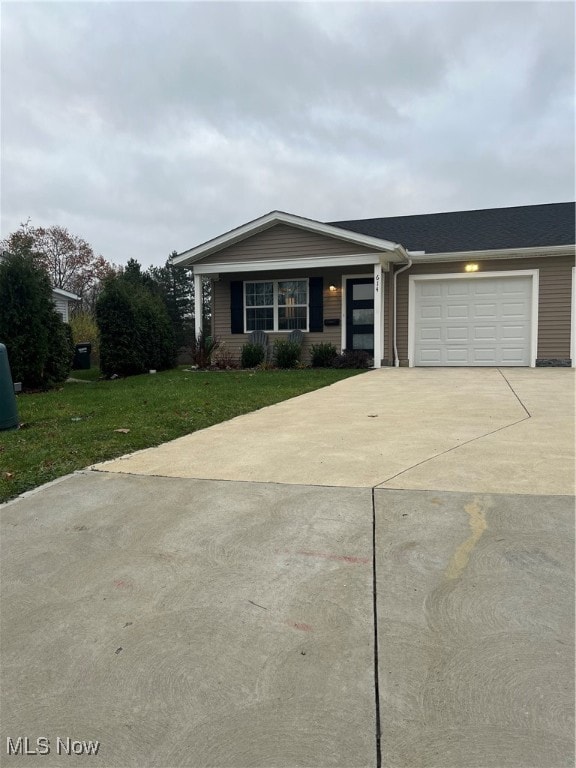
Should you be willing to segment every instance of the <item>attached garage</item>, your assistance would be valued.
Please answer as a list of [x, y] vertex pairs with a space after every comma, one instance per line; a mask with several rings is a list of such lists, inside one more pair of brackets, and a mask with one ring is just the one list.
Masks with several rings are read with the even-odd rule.
[[536, 358], [538, 295], [538, 270], [520, 270], [512, 272], [488, 272], [472, 275], [460, 273], [410, 276], [409, 289], [409, 343], [408, 355], [411, 366], [534, 366]]

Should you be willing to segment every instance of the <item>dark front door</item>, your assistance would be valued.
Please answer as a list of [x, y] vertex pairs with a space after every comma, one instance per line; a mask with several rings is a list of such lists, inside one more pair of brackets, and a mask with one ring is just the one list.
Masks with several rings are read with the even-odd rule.
[[374, 352], [374, 283], [372, 278], [359, 278], [355, 279], [348, 279], [346, 283], [346, 349], [351, 350], [364, 350], [373, 356]]

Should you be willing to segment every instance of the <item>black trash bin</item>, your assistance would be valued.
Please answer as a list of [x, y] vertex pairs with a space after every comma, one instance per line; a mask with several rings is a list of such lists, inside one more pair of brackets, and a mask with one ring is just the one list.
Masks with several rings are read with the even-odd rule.
[[91, 343], [87, 342], [85, 343], [75, 344], [75, 350], [72, 369], [77, 370], [88, 370], [91, 366]]

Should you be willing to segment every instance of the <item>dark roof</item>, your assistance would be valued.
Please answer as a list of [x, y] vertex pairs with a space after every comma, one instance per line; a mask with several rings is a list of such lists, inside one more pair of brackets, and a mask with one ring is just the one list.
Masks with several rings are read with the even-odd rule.
[[564, 245], [575, 244], [575, 203], [567, 202], [525, 206], [442, 213], [333, 222], [326, 222], [332, 225], [366, 235], [380, 238], [399, 243], [409, 250], [435, 253]]

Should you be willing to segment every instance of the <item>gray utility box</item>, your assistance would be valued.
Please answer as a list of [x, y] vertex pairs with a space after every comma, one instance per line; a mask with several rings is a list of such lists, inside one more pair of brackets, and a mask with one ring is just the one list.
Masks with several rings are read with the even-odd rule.
[[19, 427], [19, 419], [15, 394], [8, 358], [7, 350], [5, 345], [0, 342], [0, 430], [5, 430]]

